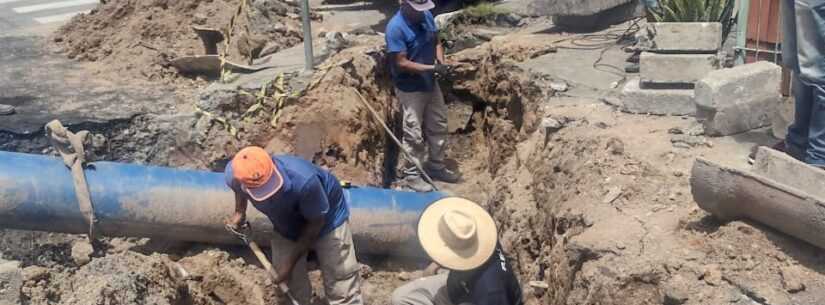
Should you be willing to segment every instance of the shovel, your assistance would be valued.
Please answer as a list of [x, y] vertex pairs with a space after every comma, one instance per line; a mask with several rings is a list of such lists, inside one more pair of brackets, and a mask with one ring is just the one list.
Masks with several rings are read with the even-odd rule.
[[[258, 260], [268, 272], [274, 272], [271, 264], [262, 250], [255, 241], [249, 238], [247, 233], [252, 233], [251, 225], [247, 222], [240, 228], [243, 232], [237, 230], [228, 224], [225, 226], [227, 230], [244, 242], [252, 251]], [[282, 293], [287, 296], [291, 303], [291, 305], [300, 305], [290, 292], [288, 287], [285, 283], [281, 282], [278, 286]]]

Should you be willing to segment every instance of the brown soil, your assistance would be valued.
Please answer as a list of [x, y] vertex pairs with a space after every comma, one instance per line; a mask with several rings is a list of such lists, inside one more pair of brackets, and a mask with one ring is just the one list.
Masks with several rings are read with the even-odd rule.
[[[164, 81], [181, 81], [176, 70], [168, 62], [176, 57], [206, 54], [202, 43], [191, 26], [207, 27], [221, 30], [226, 36], [232, 18], [237, 12], [241, 0], [187, 0], [179, 1], [157, 0], [146, 1], [128, 0], [111, 0], [85, 15], [78, 16], [55, 33], [52, 38], [56, 46], [70, 58], [93, 63], [89, 66], [95, 73], [126, 81], [135, 80]], [[231, 42], [228, 59], [240, 63], [246, 63], [247, 58], [238, 51], [238, 41], [245, 35], [266, 41], [269, 51], [275, 51], [289, 47], [301, 42], [299, 8], [291, 3], [280, 1], [257, 0], [247, 2], [247, 9], [236, 20], [236, 24], [231, 33]], [[225, 47], [220, 42], [219, 51]]]
[[[517, 33], [453, 54], [451, 60], [461, 63], [452, 81], [443, 83], [450, 107], [450, 163], [465, 175], [461, 184], [439, 185], [448, 192], [477, 201], [491, 211], [497, 223], [502, 244], [512, 258], [523, 285], [527, 304], [823, 304], [825, 258], [819, 249], [759, 225], [746, 222], [719, 223], [697, 207], [690, 195], [688, 178], [693, 159], [700, 156], [736, 162], [750, 147], [739, 138], [711, 139], [712, 147], [677, 148], [671, 142], [671, 129], [691, 130], [694, 119], [624, 114], [594, 98], [567, 96], [549, 89], [548, 75], [534, 75], [519, 68], [513, 61], [530, 58], [512, 52], [545, 52], [532, 42], [559, 40], [559, 33], [536, 34]], [[152, 162], [207, 169], [248, 143], [264, 145], [271, 151], [297, 153], [331, 169], [338, 177], [360, 183], [382, 184], [390, 179], [397, 154], [351, 89], [355, 88], [390, 122], [397, 122], [397, 107], [386, 74], [381, 37], [365, 35], [353, 39], [351, 46], [328, 59], [314, 75], [311, 87], [300, 97], [290, 100], [275, 128], [270, 126], [271, 108], [250, 117], [240, 115], [255, 102], [236, 94], [209, 110], [228, 118], [242, 130], [238, 137], [230, 135], [226, 128], [210, 120], [164, 125], [165, 134], [196, 134], [201, 140], [174, 141], [163, 135], [155, 142], [177, 148], [157, 153]], [[23, 292], [26, 304], [58, 304], [74, 302], [89, 304], [213, 304], [228, 303], [262, 304], [275, 297], [260, 268], [242, 262], [254, 262], [245, 249], [205, 249], [199, 245], [150, 247], [145, 240], [108, 239], [108, 253], [96, 253], [90, 263], [80, 266], [71, 259], [71, 247], [79, 237], [37, 233], [3, 232], [0, 244], [4, 257], [22, 261], [29, 273]], [[420, 275], [421, 264], [362, 258], [366, 304], [388, 304], [392, 289]], [[549, 290], [528, 285], [532, 280], [547, 283]], [[558, 128], [543, 128], [542, 121], [557, 121]], [[182, 279], [177, 264], [194, 277]], [[312, 273], [316, 287], [319, 283], [317, 271]]]

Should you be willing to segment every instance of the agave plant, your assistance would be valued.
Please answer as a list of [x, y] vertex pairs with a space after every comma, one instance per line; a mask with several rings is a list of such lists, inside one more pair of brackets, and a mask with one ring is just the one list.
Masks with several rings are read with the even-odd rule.
[[734, 22], [733, 13], [735, 0], [659, 0], [658, 6], [653, 8], [648, 9], [656, 22], [718, 22], [722, 23], [723, 38], [726, 38]]

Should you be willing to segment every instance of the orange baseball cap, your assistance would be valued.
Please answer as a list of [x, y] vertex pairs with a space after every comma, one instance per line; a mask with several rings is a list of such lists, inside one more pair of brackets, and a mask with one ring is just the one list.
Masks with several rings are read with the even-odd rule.
[[254, 146], [250, 146], [243, 149], [236, 154], [232, 161], [233, 178], [240, 182], [242, 188], [250, 197], [256, 201], [263, 201], [269, 198], [279, 191], [283, 184], [283, 179], [272, 158], [264, 149]]

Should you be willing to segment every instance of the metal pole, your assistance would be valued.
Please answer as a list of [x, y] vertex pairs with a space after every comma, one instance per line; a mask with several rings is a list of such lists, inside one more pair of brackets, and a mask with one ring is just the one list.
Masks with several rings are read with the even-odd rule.
[[747, 53], [745, 49], [747, 46], [747, 36], [749, 7], [750, 1], [748, 0], [739, 0], [739, 12], [737, 18], [737, 25], [738, 29], [737, 34], [737, 45], [740, 50], [737, 55], [736, 62], [737, 65], [741, 65], [744, 64]]
[[312, 71], [314, 67], [313, 66], [314, 57], [313, 56], [312, 35], [310, 18], [309, 9], [309, 4], [308, 0], [302, 0], [302, 9], [303, 33], [304, 44], [305, 58], [305, 71]]

